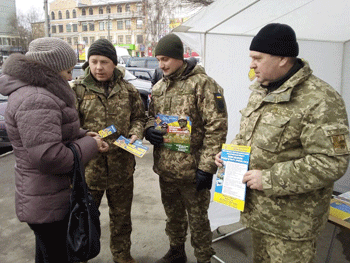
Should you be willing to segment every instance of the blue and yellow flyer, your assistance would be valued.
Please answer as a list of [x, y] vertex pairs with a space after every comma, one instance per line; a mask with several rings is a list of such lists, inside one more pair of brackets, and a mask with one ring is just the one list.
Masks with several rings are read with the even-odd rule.
[[188, 116], [181, 117], [177, 116], [173, 116], [158, 114], [155, 120], [155, 128], [159, 130], [163, 130], [165, 134], [163, 138], [164, 138], [164, 147], [171, 150], [183, 152], [190, 153], [191, 131], [192, 124]]
[[243, 184], [242, 182], [244, 174], [248, 171], [251, 148], [250, 146], [246, 146], [229, 144], [223, 144], [221, 155], [221, 159], [223, 160], [223, 166], [218, 169], [216, 182], [215, 183], [214, 201], [218, 202], [236, 209], [243, 211], [245, 206], [246, 184]]
[[117, 130], [114, 125], [111, 125], [106, 128], [102, 130], [98, 131], [99, 134], [101, 138], [104, 138], [116, 132]]
[[142, 158], [149, 148], [148, 147], [143, 145], [141, 140], [137, 140], [132, 144], [130, 144], [130, 139], [128, 139], [121, 135], [113, 144], [114, 144], [133, 154], [138, 157]]

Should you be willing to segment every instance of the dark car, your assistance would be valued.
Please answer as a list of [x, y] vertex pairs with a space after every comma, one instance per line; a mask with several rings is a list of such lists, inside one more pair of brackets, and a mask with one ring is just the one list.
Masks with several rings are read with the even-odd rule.
[[127, 62], [125, 66], [128, 67], [148, 68], [154, 69], [158, 67], [159, 65], [157, 58], [153, 57], [130, 57]]
[[[126, 80], [134, 86], [139, 92], [144, 103], [146, 111], [147, 109], [148, 111], [148, 98], [151, 93], [152, 86], [150, 81], [141, 79], [139, 79], [132, 74], [127, 70], [125, 70], [124, 80], [125, 79]], [[84, 74], [84, 72], [82, 68], [82, 64], [77, 64], [74, 68], [72, 74], [73, 79], [80, 76]]]
[[0, 94], [0, 148], [4, 147], [8, 147], [12, 145], [11, 144], [7, 134], [5, 123], [5, 110], [7, 106], [7, 103], [8, 97]]
[[126, 67], [127, 70], [135, 76], [140, 79], [142, 79], [150, 81], [152, 80], [155, 69], [146, 68], [130, 67]]

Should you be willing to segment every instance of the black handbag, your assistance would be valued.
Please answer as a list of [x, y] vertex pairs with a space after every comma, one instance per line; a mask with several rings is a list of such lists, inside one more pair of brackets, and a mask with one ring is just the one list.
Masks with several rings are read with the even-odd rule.
[[72, 144], [68, 145], [68, 146], [72, 151], [74, 155], [74, 167], [72, 181], [72, 191], [70, 201], [70, 207], [69, 220], [67, 234], [67, 252], [70, 262], [86, 261], [95, 257], [99, 254], [101, 246], [100, 245], [100, 238], [101, 234], [100, 221], [99, 217], [100, 213], [91, 194], [88, 192], [88, 188], [85, 179], [84, 167], [82, 166], [80, 158], [74, 145]]

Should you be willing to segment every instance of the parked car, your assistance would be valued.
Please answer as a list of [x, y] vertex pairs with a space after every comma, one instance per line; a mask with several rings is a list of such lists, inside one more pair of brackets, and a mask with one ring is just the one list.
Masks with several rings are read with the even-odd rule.
[[157, 58], [153, 57], [130, 57], [127, 62], [126, 65], [126, 67], [131, 67], [146, 68], [150, 68], [154, 69], [158, 67], [159, 65]]
[[126, 67], [127, 70], [135, 76], [140, 79], [142, 79], [150, 81], [152, 80], [155, 69], [147, 68], [130, 67]]
[[7, 134], [5, 123], [5, 112], [7, 105], [8, 97], [0, 94], [0, 148], [4, 147], [8, 147], [12, 145], [11, 144]]
[[[124, 79], [126, 80], [130, 83], [134, 85], [134, 87], [138, 90], [143, 101], [145, 106], [145, 109], [148, 110], [148, 99], [151, 92], [152, 87], [151, 82], [147, 80], [139, 79], [127, 70], [125, 68], [125, 72]], [[73, 80], [80, 76], [84, 74], [84, 70], [82, 68], [82, 64], [80, 63], [76, 65], [75, 66], [72, 73]]]

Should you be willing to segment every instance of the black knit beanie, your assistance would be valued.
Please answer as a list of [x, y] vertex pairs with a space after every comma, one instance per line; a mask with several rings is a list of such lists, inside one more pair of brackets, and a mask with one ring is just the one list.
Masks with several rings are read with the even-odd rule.
[[269, 54], [278, 56], [291, 57], [297, 57], [299, 53], [299, 49], [298, 44], [296, 39], [296, 35], [294, 31], [289, 25], [276, 23], [271, 23], [262, 28], [258, 33], [253, 39], [250, 46], [250, 51], [256, 51]]
[[118, 60], [116, 50], [112, 43], [106, 39], [99, 39], [93, 43], [90, 47], [88, 51], [88, 60], [91, 55], [99, 55], [107, 57], [112, 60], [115, 65], [119, 64], [118, 63]]
[[169, 34], [160, 39], [155, 49], [155, 56], [161, 55], [176, 59], [183, 60], [183, 56], [184, 50], [183, 44], [181, 40], [177, 35], [173, 34]]

